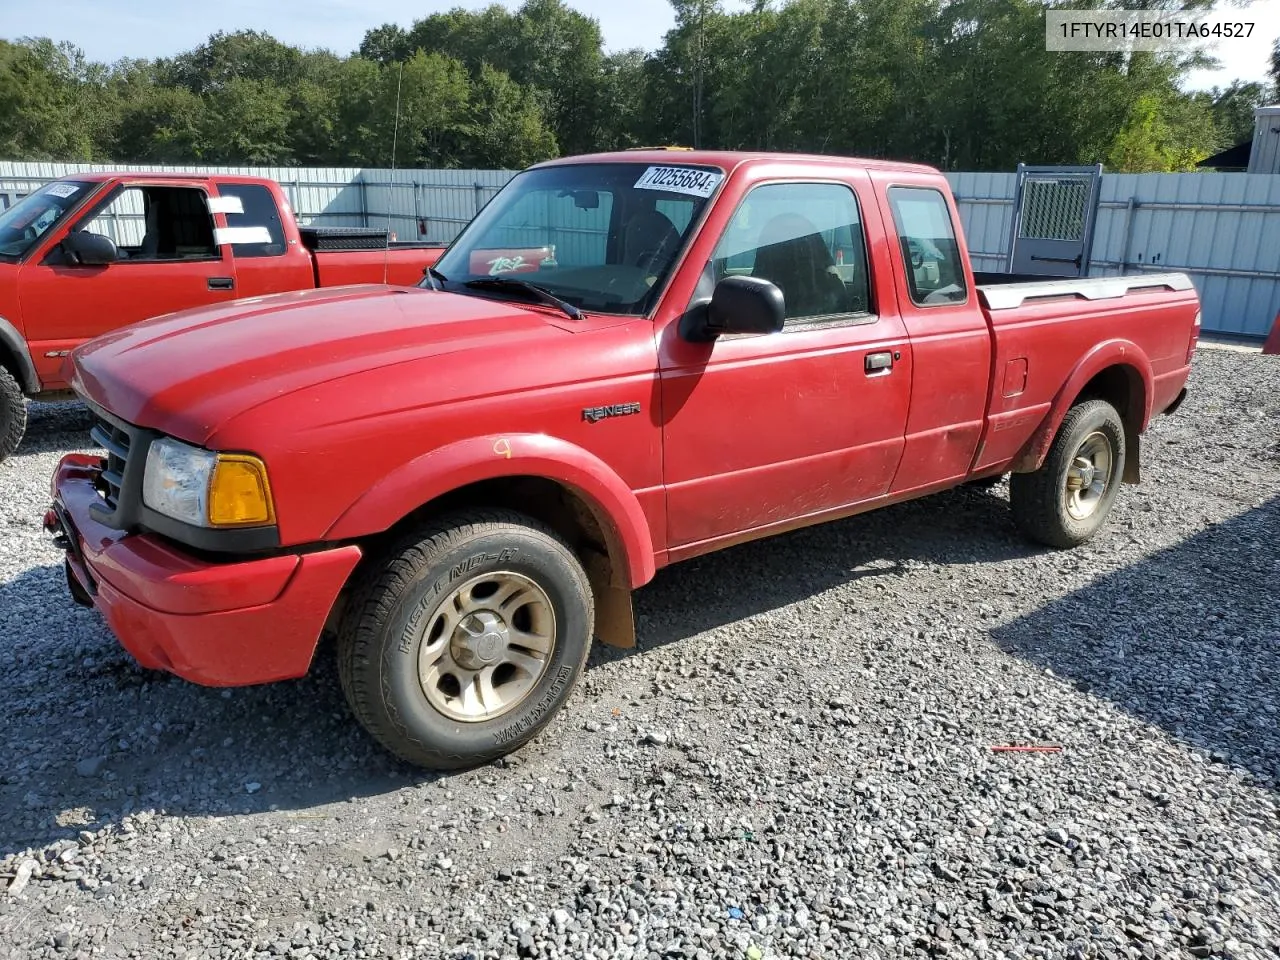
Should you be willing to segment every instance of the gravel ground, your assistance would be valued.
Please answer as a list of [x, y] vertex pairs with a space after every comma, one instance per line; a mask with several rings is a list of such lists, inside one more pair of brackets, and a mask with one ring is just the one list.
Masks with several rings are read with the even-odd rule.
[[[1280, 950], [1277, 803], [1280, 786], [1280, 358], [1202, 349], [1184, 410], [1157, 423], [1146, 441], [1143, 485], [1125, 489], [1104, 536], [1069, 554], [1032, 549], [1010, 527], [1006, 488], [961, 491], [737, 548], [667, 570], [638, 594], [639, 650], [597, 650], [567, 709], [522, 753], [479, 771], [440, 777], [404, 769], [383, 756], [349, 719], [329, 657], [304, 681], [221, 693], [136, 669], [93, 613], [70, 605], [57, 554], [38, 527], [56, 457], [84, 444], [89, 421], [80, 407], [35, 407], [28, 445], [0, 470], [0, 667], [7, 678], [0, 710], [0, 954], [16, 957], [748, 957], [1275, 957]], [[991, 745], [1061, 743], [1061, 753], [996, 753]]]

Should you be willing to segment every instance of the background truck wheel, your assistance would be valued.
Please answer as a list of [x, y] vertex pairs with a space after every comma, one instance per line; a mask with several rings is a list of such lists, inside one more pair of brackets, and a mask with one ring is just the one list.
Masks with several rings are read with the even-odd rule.
[[0, 365], [0, 462], [15, 452], [24, 434], [27, 421], [26, 403], [21, 388], [11, 373], [4, 367]]
[[1010, 500], [1014, 519], [1023, 533], [1033, 540], [1058, 548], [1074, 547], [1090, 539], [1105, 522], [1120, 487], [1126, 453], [1123, 423], [1114, 407], [1102, 400], [1089, 400], [1069, 409], [1040, 470], [1013, 474], [1010, 479]]
[[445, 517], [400, 542], [359, 577], [339, 627], [337, 641], [340, 677], [346, 698], [359, 722], [388, 750], [412, 764], [433, 769], [457, 769], [481, 764], [513, 751], [535, 736], [563, 705], [584, 668], [594, 627], [593, 600], [587, 575], [570, 549], [556, 534], [533, 519], [509, 511], [470, 511]]

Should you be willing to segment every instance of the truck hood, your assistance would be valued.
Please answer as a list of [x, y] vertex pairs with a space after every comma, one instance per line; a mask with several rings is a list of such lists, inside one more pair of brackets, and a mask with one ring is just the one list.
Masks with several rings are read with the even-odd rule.
[[503, 351], [525, 356], [546, 338], [560, 337], [573, 328], [571, 322], [505, 302], [422, 289], [362, 285], [273, 295], [188, 310], [145, 321], [95, 338], [73, 351], [71, 385], [84, 397], [125, 421], [202, 444], [224, 421], [269, 400], [351, 374], [500, 343]]

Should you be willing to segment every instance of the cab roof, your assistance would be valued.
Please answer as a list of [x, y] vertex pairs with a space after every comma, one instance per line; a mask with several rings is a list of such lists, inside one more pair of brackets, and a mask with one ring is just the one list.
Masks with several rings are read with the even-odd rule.
[[898, 172], [940, 174], [936, 168], [921, 164], [876, 159], [796, 153], [698, 150], [680, 147], [646, 147], [626, 150], [563, 157], [536, 164], [535, 167], [560, 166], [587, 163], [639, 163], [668, 166], [675, 165], [694, 165], [719, 167], [727, 173], [746, 163], [773, 161], [808, 166], [849, 168], [853, 167]]
[[179, 171], [166, 172], [158, 171], [111, 170], [65, 174], [57, 179], [96, 183], [117, 179], [140, 180], [168, 180], [205, 181], [216, 180], [231, 183], [252, 183], [259, 184], [271, 182], [270, 178], [238, 174], [222, 174], [194, 173]]

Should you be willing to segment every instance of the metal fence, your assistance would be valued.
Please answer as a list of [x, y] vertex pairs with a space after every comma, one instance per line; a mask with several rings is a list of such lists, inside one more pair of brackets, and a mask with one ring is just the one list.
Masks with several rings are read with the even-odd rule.
[[[1096, 231], [1088, 273], [1101, 276], [1144, 271], [1184, 271], [1193, 278], [1202, 299], [1205, 331], [1259, 337], [1267, 335], [1280, 308], [1280, 175], [1188, 173], [1184, 174], [1104, 174]], [[120, 169], [266, 176], [281, 182], [300, 222], [319, 225], [389, 226], [400, 239], [447, 243], [512, 175], [514, 171], [340, 168], [284, 168], [140, 166], [0, 162], [0, 210], [50, 179], [79, 172]], [[1001, 271], [1006, 267], [1016, 175], [1012, 173], [957, 173], [947, 175], [959, 205], [966, 237], [976, 269]]]
[[124, 170], [219, 175], [239, 174], [268, 177], [281, 184], [299, 222], [307, 225], [388, 227], [401, 239], [446, 244], [511, 177], [514, 171], [409, 169], [395, 171], [361, 168], [234, 167], [100, 164], [24, 163], [0, 161], [0, 211], [49, 180], [78, 173]]
[[[1182, 271], [1191, 277], [1201, 297], [1204, 329], [1210, 332], [1265, 338], [1280, 311], [1280, 176], [1239, 173], [1104, 174], [1088, 275], [1099, 276], [1148, 271]], [[1007, 268], [1016, 174], [958, 173], [948, 177], [960, 209], [966, 239], [975, 269], [1000, 271]]]

